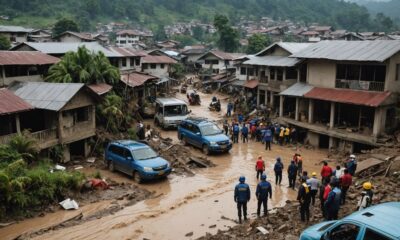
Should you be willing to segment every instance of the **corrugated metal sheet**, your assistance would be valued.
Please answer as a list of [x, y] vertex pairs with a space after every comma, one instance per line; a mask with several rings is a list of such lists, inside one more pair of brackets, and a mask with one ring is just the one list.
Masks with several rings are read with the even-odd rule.
[[202, 59], [206, 56], [210, 54], [215, 56], [220, 59], [225, 60], [233, 60], [239, 58], [243, 56], [245, 56], [245, 54], [239, 53], [229, 53], [217, 50], [212, 50], [206, 53], [198, 59]]
[[289, 96], [301, 97], [303, 96], [315, 87], [312, 86], [304, 83], [295, 83], [295, 84], [283, 91], [278, 95]]
[[26, 28], [19, 26], [10, 26], [0, 25], [0, 32], [17, 32], [28, 33], [33, 31], [35, 29]]
[[243, 62], [243, 64], [254, 65], [268, 66], [281, 67], [290, 67], [294, 66], [302, 60], [295, 58], [291, 58], [284, 56], [247, 56], [248, 60]]
[[174, 59], [170, 57], [164, 55], [160, 56], [152, 55], [146, 55], [146, 56], [142, 58], [142, 62], [145, 63], [156, 63], [173, 64], [178, 62]]
[[255, 55], [257, 56], [261, 56], [266, 55], [266, 52], [271, 49], [278, 46], [286, 50], [287, 51], [291, 54], [293, 54], [305, 49], [313, 44], [314, 43], [300, 43], [282, 42], [277, 42], [270, 45]]
[[27, 82], [25, 83], [18, 83], [11, 86], [10, 90], [14, 92], [16, 95], [36, 108], [40, 109], [44, 109], [54, 111], [58, 111], [66, 105], [77, 93], [84, 85], [80, 83], [57, 83], [35, 82]]
[[85, 46], [89, 51], [94, 52], [102, 52], [107, 57], [121, 57], [122, 55], [116, 52], [111, 51], [103, 46], [96, 42], [84, 42], [80, 43], [74, 42], [75, 43], [59, 42], [42, 42], [38, 43], [30, 42], [25, 42], [14, 47], [10, 50], [18, 50], [22, 45], [26, 45], [38, 51], [48, 54], [64, 54], [69, 51], [76, 52], [80, 46]]
[[148, 81], [152, 80], [156, 80], [159, 78], [152, 75], [147, 74], [143, 74], [135, 72], [133, 73], [125, 74], [121, 75], [121, 81], [128, 85], [128, 86], [133, 87], [141, 86], [142, 85]]
[[119, 54], [126, 57], [135, 57], [137, 56], [142, 57], [147, 55], [147, 53], [145, 51], [133, 49], [134, 48], [124, 47], [111, 47], [108, 49]]
[[17, 96], [11, 91], [7, 89], [3, 88], [1, 89], [0, 90], [0, 115], [3, 115], [26, 111], [33, 109], [33, 106], [26, 102], [24, 100]]
[[46, 54], [41, 52], [31, 51], [0, 51], [0, 65], [41, 65], [54, 64], [60, 61], [60, 59]]
[[102, 95], [111, 91], [113, 87], [112, 86], [105, 83], [101, 83], [97, 84], [92, 84], [87, 86], [89, 89], [98, 95]]
[[361, 91], [342, 89], [333, 89], [315, 87], [303, 96], [307, 98], [323, 100], [335, 102], [344, 103], [374, 107], [380, 106], [391, 94], [390, 92], [377, 92]]
[[305, 49], [299, 52], [292, 55], [291, 57], [303, 58], [318, 59], [324, 59], [342, 61], [373, 61], [382, 62], [389, 58], [395, 54], [400, 51], [400, 40], [386, 40], [364, 41], [337, 41], [323, 41], [316, 43]]
[[259, 81], [255, 79], [251, 79], [253, 80], [249, 80], [245, 82], [243, 86], [247, 88], [248, 88], [252, 89], [257, 87], [259, 83]]

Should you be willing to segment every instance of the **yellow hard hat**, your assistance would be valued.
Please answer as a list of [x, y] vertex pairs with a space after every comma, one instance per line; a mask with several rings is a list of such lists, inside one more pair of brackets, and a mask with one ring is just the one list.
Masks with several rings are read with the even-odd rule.
[[366, 190], [370, 190], [372, 188], [372, 184], [370, 182], [367, 182], [363, 183], [363, 188]]
[[316, 172], [312, 172], [312, 176], [317, 176], [317, 173]]

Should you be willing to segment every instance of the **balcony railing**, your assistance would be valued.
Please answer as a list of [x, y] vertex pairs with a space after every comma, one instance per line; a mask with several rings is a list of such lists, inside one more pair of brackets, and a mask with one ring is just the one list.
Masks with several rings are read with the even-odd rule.
[[[48, 141], [52, 141], [57, 139], [57, 133], [56, 129], [47, 129], [40, 131], [31, 133], [31, 137], [38, 141], [38, 142], [41, 146], [43, 144], [45, 145]], [[11, 140], [14, 137], [19, 133], [14, 133], [8, 135], [0, 136], [0, 144], [8, 144]]]
[[0, 144], [8, 144], [11, 140], [13, 137], [17, 135], [17, 133], [12, 133], [14, 134], [3, 135], [5, 136], [0, 136]]
[[383, 82], [366, 81], [350, 80], [336, 80], [336, 84], [335, 87], [337, 88], [352, 89], [356, 90], [373, 91], [384, 91], [384, 87], [385, 83]]

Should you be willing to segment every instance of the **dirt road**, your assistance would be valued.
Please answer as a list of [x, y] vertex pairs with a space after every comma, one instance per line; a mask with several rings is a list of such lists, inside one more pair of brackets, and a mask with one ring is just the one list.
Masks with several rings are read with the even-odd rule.
[[[236, 224], [236, 206], [233, 200], [233, 190], [239, 176], [245, 175], [252, 191], [252, 199], [248, 206], [251, 219], [255, 217], [256, 205], [254, 193], [257, 182], [254, 167], [257, 156], [262, 155], [266, 161], [268, 180], [273, 181], [274, 177], [272, 167], [276, 157], [281, 155], [286, 168], [296, 150], [292, 148], [273, 145], [271, 151], [266, 152], [262, 143], [249, 142], [248, 144], [236, 144], [229, 154], [218, 155], [209, 157], [217, 166], [212, 168], [195, 170], [196, 176], [190, 177], [172, 175], [166, 180], [146, 183], [139, 186], [154, 193], [155, 198], [145, 200], [134, 205], [127, 207], [116, 213], [102, 218], [84, 222], [76, 226], [63, 228], [40, 235], [35, 239], [97, 239], [194, 239], [203, 235], [207, 232], [215, 233], [220, 229], [225, 229]], [[278, 186], [273, 185], [273, 197], [269, 205], [270, 209], [283, 205], [287, 199], [295, 199], [296, 192], [288, 188], [287, 176], [284, 175], [282, 185]], [[327, 152], [316, 150], [298, 149], [304, 157], [305, 169], [310, 171], [319, 170], [320, 166], [315, 164], [325, 158]], [[221, 113], [210, 113], [207, 108], [212, 96], [201, 94], [202, 100], [202, 106], [190, 107], [195, 116], [205, 116], [216, 120], [220, 118]], [[0, 235], [0, 239], [8, 239], [1, 236], [11, 236], [4, 233], [32, 230], [37, 229], [33, 221], [28, 220], [8, 227], [0, 229]], [[121, 174], [115, 174], [103, 170], [102, 174], [116, 181], [134, 184], [130, 178]], [[177, 142], [176, 131], [161, 132], [163, 137], [171, 137]], [[39, 219], [48, 222], [57, 221], [56, 216], [49, 214]], [[224, 110], [226, 106], [226, 102], [222, 100]], [[194, 149], [198, 154], [201, 150]], [[178, 97], [184, 98], [183, 94]]]

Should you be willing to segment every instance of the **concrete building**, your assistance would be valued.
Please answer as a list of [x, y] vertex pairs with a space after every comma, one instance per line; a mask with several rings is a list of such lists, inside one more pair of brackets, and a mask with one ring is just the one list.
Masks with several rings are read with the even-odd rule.
[[119, 47], [134, 47], [138, 44], [143, 43], [145, 43], [151, 39], [152, 39], [153, 35], [133, 30], [124, 30], [116, 33], [116, 45]]
[[202, 65], [202, 69], [206, 70], [210, 70], [212, 73], [217, 74], [221, 73], [226, 72], [230, 69], [234, 69], [234, 60], [243, 56], [245, 54], [235, 53], [228, 53], [216, 50], [211, 50], [206, 53], [200, 57], [199, 56], [198, 62]]
[[280, 104], [279, 117], [280, 121], [308, 131], [305, 141], [317, 147], [334, 148], [355, 152], [374, 146], [379, 146], [385, 144], [386, 134], [390, 134], [397, 127], [396, 106], [400, 89], [400, 40], [376, 40], [374, 41], [323, 41], [310, 46], [290, 56], [302, 60], [307, 67], [306, 82], [296, 84], [280, 93]]
[[174, 59], [170, 57], [163, 55], [160, 56], [156, 55], [147, 55], [142, 58], [142, 72], [147, 73], [160, 78], [167, 77], [171, 76], [170, 75], [172, 65], [177, 63], [178, 62]]
[[[59, 145], [63, 146], [64, 156], [64, 161], [69, 161], [72, 155], [88, 156], [90, 149], [87, 141], [90, 137], [94, 136], [96, 131], [95, 114], [95, 101], [92, 94], [89, 94], [84, 84], [68, 83], [57, 83], [30, 82], [15, 84], [4, 90], [0, 90], [0, 116], [1, 126], [9, 126], [1, 129], [0, 143], [7, 143], [17, 134], [25, 130], [29, 130], [33, 138], [37, 140], [40, 149], [43, 150]], [[7, 110], [2, 112], [2, 108]]]
[[26, 82], [31, 81], [36, 82], [40, 81], [44, 81], [44, 77], [47, 73], [50, 66], [60, 61], [60, 59], [40, 52], [28, 51], [0, 51], [0, 87], [6, 86], [10, 84], [14, 81]]
[[145, 51], [137, 50], [130, 47], [110, 47], [108, 49], [115, 53], [120, 55], [121, 56], [117, 57], [110, 58], [111, 63], [118, 68], [123, 71], [124, 70], [130, 70], [141, 71], [142, 65], [142, 60], [140, 60], [148, 54]]
[[31, 31], [33, 31], [33, 29], [26, 28], [18, 26], [8, 26], [0, 25], [0, 35], [3, 35], [9, 39], [11, 43], [18, 43], [27, 42], [28, 40], [28, 36]]

